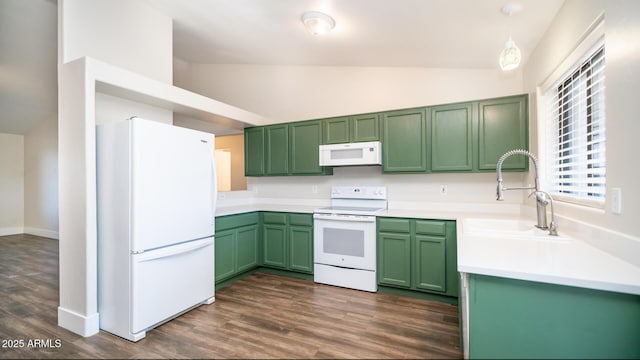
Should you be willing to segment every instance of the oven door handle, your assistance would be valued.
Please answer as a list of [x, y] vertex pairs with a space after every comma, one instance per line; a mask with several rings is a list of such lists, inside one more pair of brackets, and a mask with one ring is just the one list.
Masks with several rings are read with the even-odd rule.
[[323, 214], [316, 213], [312, 216], [316, 220], [334, 221], [345, 222], [375, 222], [377, 217], [373, 216], [369, 216], [347, 215]]

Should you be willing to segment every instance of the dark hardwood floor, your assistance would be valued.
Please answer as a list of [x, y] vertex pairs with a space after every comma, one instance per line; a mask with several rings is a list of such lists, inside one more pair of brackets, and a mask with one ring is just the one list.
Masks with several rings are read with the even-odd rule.
[[[84, 338], [57, 326], [58, 286], [58, 241], [30, 235], [0, 236], [0, 358], [461, 358], [457, 309], [454, 305], [381, 293], [371, 293], [317, 284], [310, 281], [263, 273], [255, 273], [217, 292], [215, 304], [197, 308], [148, 332], [146, 339], [133, 343], [102, 331], [95, 336]], [[35, 346], [34, 340], [42, 340], [45, 346]]]

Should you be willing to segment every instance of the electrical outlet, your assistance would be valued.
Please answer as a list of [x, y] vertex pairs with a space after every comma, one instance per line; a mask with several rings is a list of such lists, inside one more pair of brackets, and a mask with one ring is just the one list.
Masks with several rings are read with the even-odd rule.
[[447, 194], [447, 185], [440, 185], [440, 195], [442, 196], [446, 196]]
[[621, 214], [622, 212], [622, 199], [621, 188], [612, 188], [611, 191], [610, 201], [611, 201], [610, 209], [613, 214]]

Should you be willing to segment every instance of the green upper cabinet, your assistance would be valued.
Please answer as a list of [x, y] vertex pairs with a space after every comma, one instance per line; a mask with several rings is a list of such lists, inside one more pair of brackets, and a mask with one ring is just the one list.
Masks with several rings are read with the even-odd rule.
[[[478, 129], [479, 133], [478, 146], [479, 161], [478, 166], [479, 170], [496, 170], [498, 159], [506, 152], [513, 149], [528, 149], [528, 112], [527, 95], [481, 101], [478, 105]], [[524, 171], [528, 169], [528, 158], [523, 156], [512, 156], [503, 163], [503, 170], [511, 170]]]
[[296, 175], [309, 175], [328, 174], [332, 173], [332, 168], [328, 167], [321, 167], [319, 164], [319, 146], [322, 142], [322, 126], [323, 122], [319, 120], [299, 122], [289, 124], [289, 154], [290, 158], [289, 167], [289, 174]]
[[277, 125], [270, 125], [265, 127], [265, 146], [266, 150], [265, 155], [265, 175], [287, 175], [288, 173], [289, 152], [288, 131], [288, 124], [279, 124]]
[[322, 120], [325, 129], [324, 133], [324, 137], [323, 144], [328, 144], [345, 143], [350, 142], [350, 123], [349, 121], [350, 117], [346, 116], [342, 117], [330, 118]]
[[423, 172], [427, 171], [427, 140], [426, 138], [427, 112], [426, 108], [411, 109], [394, 111], [383, 113], [382, 117], [383, 131], [382, 141], [383, 171], [386, 173], [400, 173]]
[[[333, 173], [332, 167], [320, 167], [318, 159], [319, 145], [380, 140], [382, 144], [382, 169], [384, 173], [474, 172], [495, 171], [499, 157], [511, 149], [528, 149], [528, 95], [520, 95], [479, 101], [347, 116], [257, 127], [245, 129], [245, 176], [284, 175], [329, 175]], [[503, 169], [507, 171], [528, 171], [528, 158], [513, 155], [504, 162]]]
[[380, 139], [380, 115], [376, 113], [366, 114], [332, 118], [322, 120], [324, 124], [324, 144], [330, 144], [354, 142], [376, 141]]
[[430, 146], [431, 172], [462, 171], [473, 171], [473, 157], [474, 153], [473, 148], [473, 103], [464, 103], [462, 104], [456, 104], [432, 107], [430, 114]]
[[253, 127], [244, 129], [245, 164], [245, 176], [260, 176], [264, 175], [265, 169], [265, 127]]
[[350, 120], [351, 130], [351, 137], [350, 141], [357, 142], [376, 141], [380, 139], [380, 118], [379, 114], [376, 113], [372, 114], [365, 114], [352, 116]]

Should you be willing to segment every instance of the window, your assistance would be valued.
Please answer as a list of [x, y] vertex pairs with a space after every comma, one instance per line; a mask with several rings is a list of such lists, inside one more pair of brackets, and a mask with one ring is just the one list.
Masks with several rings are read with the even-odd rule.
[[550, 192], [561, 200], [590, 205], [603, 206], [605, 198], [606, 168], [605, 157], [605, 54], [604, 45], [600, 44], [596, 49], [588, 53], [587, 59], [581, 62], [559, 81], [550, 87], [545, 96], [547, 119], [547, 137], [550, 142], [547, 146], [547, 184], [550, 188]]

